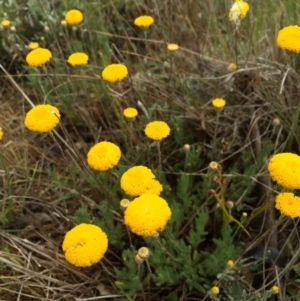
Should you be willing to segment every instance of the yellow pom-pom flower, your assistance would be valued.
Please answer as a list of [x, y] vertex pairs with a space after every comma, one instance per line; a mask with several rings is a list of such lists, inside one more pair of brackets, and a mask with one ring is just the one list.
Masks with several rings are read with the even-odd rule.
[[230, 63], [227, 68], [228, 71], [231, 72], [238, 70], [237, 69], [237, 65], [234, 63]]
[[233, 267], [234, 265], [234, 264], [233, 260], [228, 260], [227, 263], [228, 268], [229, 267]]
[[47, 104], [41, 104], [43, 105], [38, 105], [34, 107], [28, 112], [27, 113], [25, 119], [25, 125], [29, 130], [38, 132], [43, 133], [49, 132], [50, 131], [57, 126], [60, 120], [60, 114], [59, 110], [55, 107], [51, 105]]
[[212, 100], [212, 103], [213, 107], [218, 108], [216, 109], [221, 109], [226, 105], [226, 101], [224, 99], [220, 98], [216, 98]]
[[113, 83], [117, 82], [118, 81], [122, 81], [128, 74], [128, 70], [126, 66], [122, 64], [110, 64], [112, 65], [108, 65], [102, 72], [102, 78], [107, 81]]
[[3, 131], [1, 127], [0, 128], [0, 142], [2, 140], [3, 136]]
[[8, 20], [6, 19], [1, 21], [1, 25], [4, 27], [7, 27], [12, 23]]
[[240, 20], [244, 19], [246, 17], [247, 13], [249, 10], [249, 5], [248, 3], [241, 0], [236, 0], [229, 11], [229, 20], [234, 22], [235, 24], [239, 24]]
[[89, 58], [87, 54], [81, 52], [77, 52], [70, 55], [68, 59], [68, 63], [72, 65], [73, 66], [82, 65], [86, 65], [88, 62], [88, 58]]
[[215, 286], [211, 288], [211, 290], [212, 294], [217, 295], [218, 295], [220, 291], [218, 286]]
[[293, 25], [285, 27], [279, 31], [277, 36], [276, 43], [279, 48], [290, 51], [298, 53], [300, 52], [300, 27], [296, 25]]
[[118, 163], [121, 157], [121, 152], [119, 147], [115, 144], [107, 141], [103, 141], [103, 142], [98, 143], [92, 147], [89, 151], [87, 155], [87, 161], [89, 166], [98, 171], [105, 171], [110, 169], [116, 166]]
[[279, 210], [283, 215], [288, 216], [292, 218], [300, 217], [300, 198], [294, 195], [293, 193], [286, 192], [284, 193], [280, 193], [276, 196], [275, 201], [275, 208]]
[[76, 9], [72, 9], [67, 12], [65, 16], [65, 21], [70, 25], [77, 25], [82, 22], [83, 18], [83, 16], [82, 12]]
[[280, 153], [273, 156], [269, 161], [268, 166], [268, 170], [271, 177], [273, 181], [275, 181], [280, 185], [288, 189], [300, 189], [300, 156], [292, 153]]
[[124, 109], [123, 114], [126, 118], [130, 119], [135, 118], [138, 114], [138, 113], [137, 109], [136, 109], [132, 107], [127, 107], [129, 108]]
[[167, 45], [167, 49], [170, 51], [177, 51], [179, 48], [178, 44], [172, 43], [171, 43]]
[[103, 258], [106, 251], [108, 247], [108, 242], [107, 235], [103, 232], [101, 228], [95, 225], [82, 223], [76, 226], [68, 232], [66, 234], [62, 246], [63, 252], [64, 250], [66, 260], [73, 265], [79, 267], [88, 267], [98, 262]]
[[147, 28], [154, 23], [154, 21], [153, 17], [145, 15], [137, 17], [134, 21], [134, 24], [139, 27], [143, 27]]
[[37, 42], [30, 42], [27, 47], [29, 48], [27, 49], [33, 50], [39, 47], [39, 43]]
[[160, 141], [161, 140], [167, 137], [170, 133], [170, 128], [167, 123], [166, 123], [162, 121], [154, 121], [147, 124], [145, 129], [144, 131], [147, 137], [151, 139]]
[[26, 61], [29, 66], [38, 67], [42, 66], [51, 60], [52, 54], [50, 51], [50, 50], [43, 48], [36, 48], [28, 53], [26, 57]]
[[125, 211], [124, 216], [124, 221], [131, 231], [136, 234], [142, 236], [149, 237], [157, 235], [159, 232], [163, 231], [167, 223], [171, 217], [171, 210], [169, 207], [167, 202], [162, 198], [156, 195], [150, 194], [144, 194], [139, 197], [135, 198], [128, 206]]
[[155, 176], [150, 169], [144, 166], [134, 166], [126, 171], [121, 177], [120, 182], [121, 187], [125, 192], [127, 194], [131, 196], [139, 196], [143, 194], [148, 193], [159, 195], [162, 190], [162, 186], [156, 179], [155, 181]]
[[274, 286], [272, 287], [272, 291], [274, 294], [278, 294], [279, 292], [279, 287], [278, 286]]

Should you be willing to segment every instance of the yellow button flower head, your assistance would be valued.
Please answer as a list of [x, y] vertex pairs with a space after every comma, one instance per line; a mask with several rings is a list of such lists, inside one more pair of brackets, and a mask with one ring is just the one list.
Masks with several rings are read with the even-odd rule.
[[288, 189], [300, 189], [300, 156], [292, 153], [280, 153], [273, 156], [269, 161], [268, 166], [268, 170], [271, 177], [273, 181], [275, 181], [280, 185]]
[[216, 98], [212, 100], [212, 103], [213, 107], [218, 108], [216, 109], [221, 109], [226, 105], [226, 101], [224, 99], [220, 98]]
[[162, 198], [156, 195], [150, 194], [144, 194], [139, 197], [135, 198], [128, 206], [124, 214], [124, 221], [131, 231], [136, 234], [142, 236], [149, 237], [157, 235], [159, 232], [163, 231], [167, 223], [171, 217], [171, 210], [168, 205], [166, 201]]
[[138, 113], [137, 109], [136, 109], [132, 107], [127, 107], [129, 108], [124, 109], [123, 114], [126, 118], [130, 119], [135, 118], [138, 114]]
[[126, 66], [122, 64], [110, 64], [112, 65], [108, 65], [102, 72], [102, 78], [107, 81], [113, 83], [117, 82], [118, 81], [122, 81], [128, 74], [128, 70]]
[[218, 286], [215, 286], [211, 288], [211, 292], [215, 295], [218, 295], [220, 291]]
[[166, 123], [162, 121], [154, 121], [147, 124], [145, 129], [144, 131], [147, 137], [151, 139], [160, 141], [161, 140], [167, 137], [170, 133], [170, 128], [167, 123]]
[[179, 49], [179, 46], [178, 45], [174, 43], [171, 43], [167, 45], [167, 49], [170, 51], [175, 51]]
[[293, 25], [285, 27], [278, 32], [276, 43], [279, 48], [298, 53], [300, 52], [300, 27], [296, 25]]
[[233, 267], [234, 265], [234, 264], [233, 260], [228, 260], [227, 263], [228, 268], [229, 267]]
[[108, 242], [107, 235], [103, 232], [101, 228], [95, 225], [82, 223], [76, 226], [68, 232], [66, 234], [62, 246], [67, 261], [75, 266], [80, 267], [88, 267], [98, 262], [103, 258], [106, 251], [108, 247]]
[[39, 47], [39, 43], [35, 42], [30, 42], [27, 47], [29, 48], [27, 49], [33, 50]]
[[234, 63], [230, 63], [227, 68], [228, 71], [231, 72], [238, 70], [237, 69], [237, 65]]
[[55, 107], [51, 105], [47, 104], [41, 104], [43, 105], [38, 105], [34, 107], [26, 114], [25, 121], [25, 125], [29, 130], [44, 133], [51, 131], [52, 129], [56, 127], [60, 120], [60, 115], [59, 110]]
[[121, 157], [121, 152], [119, 147], [113, 143], [107, 141], [103, 141], [103, 142], [98, 143], [92, 147], [89, 151], [87, 155], [87, 161], [89, 166], [98, 171], [105, 171], [110, 169], [116, 166], [118, 163]]
[[11, 23], [9, 20], [5, 19], [6, 20], [2, 20], [1, 23], [2, 26], [5, 27], [9, 26]]
[[139, 196], [143, 194], [148, 193], [159, 195], [162, 190], [162, 186], [156, 179], [155, 181], [155, 176], [150, 169], [144, 166], [134, 166], [126, 171], [121, 177], [120, 182], [121, 187], [125, 192], [127, 194], [131, 196]]
[[51, 60], [52, 54], [48, 49], [42, 48], [36, 48], [28, 53], [26, 57], [26, 61], [29, 66], [32, 66], [37, 67], [42, 66]]
[[291, 193], [285, 192], [287, 193], [280, 193], [276, 196], [275, 201], [275, 208], [279, 210], [282, 214], [288, 216], [292, 218], [300, 217], [300, 198]]
[[2, 140], [3, 136], [3, 131], [1, 127], [0, 128], [0, 142]]
[[232, 6], [229, 12], [229, 18], [231, 22], [232, 20], [235, 24], [239, 24], [240, 20], [244, 19], [245, 18], [247, 13], [249, 10], [249, 5], [248, 3], [243, 1], [244, 0], [236, 0], [234, 4]]
[[83, 16], [82, 12], [76, 9], [72, 9], [67, 12], [65, 16], [65, 21], [70, 25], [77, 25], [82, 22], [83, 18]]
[[68, 59], [68, 63], [72, 65], [73, 66], [82, 65], [86, 65], [88, 62], [88, 58], [89, 58], [87, 54], [81, 52], [77, 52], [70, 55]]
[[279, 292], [279, 287], [278, 286], [274, 286], [273, 285], [272, 290], [274, 294], [278, 294]]
[[134, 21], [134, 24], [139, 27], [143, 27], [147, 28], [154, 23], [154, 21], [153, 17], [145, 15], [137, 17]]

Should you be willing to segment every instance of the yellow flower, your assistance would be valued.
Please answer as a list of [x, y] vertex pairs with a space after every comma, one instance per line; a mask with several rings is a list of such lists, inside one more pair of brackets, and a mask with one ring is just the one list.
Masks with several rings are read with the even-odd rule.
[[2, 20], [1, 23], [2, 26], [5, 27], [9, 26], [11, 23], [9, 20], [5, 19], [6, 20]]
[[43, 48], [36, 48], [28, 53], [26, 57], [26, 61], [29, 66], [32, 66], [37, 67], [42, 66], [50, 60], [52, 56], [51, 52], [47, 49]]
[[278, 294], [279, 292], [279, 287], [278, 286], [274, 286], [273, 285], [272, 290], [274, 294]]
[[72, 9], [67, 12], [65, 16], [65, 21], [70, 25], [76, 25], [82, 22], [83, 18], [83, 15], [81, 11], [74, 9]]
[[226, 101], [224, 99], [220, 98], [216, 98], [212, 100], [212, 103], [213, 107], [218, 108], [216, 109], [220, 109], [222, 108], [226, 105]]
[[123, 80], [128, 74], [128, 70], [126, 66], [122, 64], [110, 64], [112, 65], [108, 65], [102, 72], [102, 77], [103, 79], [112, 83]]
[[121, 177], [120, 182], [121, 187], [125, 192], [127, 194], [131, 196], [139, 196], [143, 194], [148, 193], [159, 195], [162, 190], [162, 186], [156, 179], [155, 181], [155, 176], [150, 169], [144, 166], [134, 166], [126, 171]]
[[228, 71], [231, 72], [238, 70], [237, 69], [237, 65], [234, 63], [230, 63], [227, 68]]
[[217, 286], [215, 286], [211, 288], [211, 291], [214, 295], [218, 295], [220, 291], [219, 292], [219, 287]]
[[234, 266], [234, 262], [232, 260], [228, 260], [227, 263], [228, 268], [229, 267], [233, 267]]
[[72, 66], [81, 65], [86, 65], [88, 62], [88, 58], [89, 58], [87, 54], [81, 52], [77, 52], [70, 55], [68, 59], [68, 63], [72, 65]]
[[171, 43], [167, 45], [167, 49], [170, 51], [175, 51], [179, 49], [179, 46], [178, 45], [174, 43]]
[[51, 105], [47, 104], [41, 104], [43, 105], [38, 105], [34, 107], [26, 114], [25, 121], [25, 125], [29, 130], [44, 133], [51, 131], [58, 124], [60, 120], [60, 115], [59, 110], [55, 107]]
[[27, 48], [33, 50], [39, 47], [39, 43], [35, 42], [30, 42], [27, 47], [29, 47]]
[[275, 208], [279, 210], [282, 214], [288, 216], [292, 218], [300, 217], [300, 198], [294, 195], [293, 193], [286, 192], [284, 193], [280, 193], [276, 196], [275, 201]]
[[271, 177], [273, 181], [275, 181], [280, 185], [288, 189], [300, 189], [300, 156], [292, 153], [280, 153], [273, 156], [269, 161], [268, 166], [268, 170]]
[[248, 3], [243, 1], [244, 0], [236, 0], [234, 4], [232, 6], [229, 12], [229, 18], [231, 22], [232, 20], [235, 24], [239, 24], [240, 20], [244, 19], [249, 9], [249, 5]]
[[2, 140], [3, 136], [3, 131], [1, 127], [0, 128], [0, 142]]
[[135, 198], [128, 206], [125, 211], [124, 216], [124, 221], [131, 231], [136, 234], [142, 236], [149, 237], [157, 235], [159, 232], [163, 231], [167, 223], [171, 217], [171, 210], [168, 205], [166, 201], [162, 198], [156, 195], [150, 194], [144, 194], [139, 197]]
[[162, 121], [154, 121], [147, 124], [145, 129], [144, 131], [147, 137], [154, 140], [161, 140], [167, 137], [170, 133], [170, 128], [167, 123], [166, 123]]
[[134, 24], [139, 27], [146, 27], [146, 28], [153, 24], [154, 22], [154, 21], [153, 17], [145, 15], [137, 17], [134, 21]]
[[87, 161], [89, 166], [98, 171], [105, 171], [110, 169], [117, 165], [121, 157], [121, 152], [119, 147], [113, 143], [105, 141], [98, 143], [92, 147], [89, 151], [87, 155]]
[[108, 242], [107, 235], [103, 232], [101, 228], [95, 225], [82, 223], [76, 226], [68, 232], [66, 234], [62, 246], [67, 261], [75, 266], [80, 267], [88, 267], [98, 262], [103, 258], [106, 251], [108, 247]]
[[276, 43], [279, 48], [287, 50], [298, 53], [300, 52], [300, 27], [296, 25], [293, 25], [285, 27], [278, 32]]
[[124, 109], [123, 114], [125, 117], [130, 119], [135, 118], [138, 114], [138, 113], [137, 109], [131, 107], [127, 107], [129, 108]]

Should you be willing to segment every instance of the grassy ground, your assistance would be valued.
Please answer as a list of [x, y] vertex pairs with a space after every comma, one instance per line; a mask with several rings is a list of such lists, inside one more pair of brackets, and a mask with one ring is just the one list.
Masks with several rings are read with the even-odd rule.
[[[281, 217], [271, 204], [277, 188], [271, 182], [265, 166], [272, 154], [285, 151], [299, 153], [299, 55], [289, 55], [275, 46], [278, 29], [299, 22], [300, 6], [295, 0], [249, 1], [250, 9], [237, 32], [228, 17], [231, 0], [145, 1], [49, 1], [29, 0], [24, 1], [6, 1], [0, 11], [17, 29], [1, 28], [1, 76], [0, 121], [4, 134], [0, 147], [1, 180], [0, 223], [1, 246], [0, 251], [0, 300], [268, 300], [300, 300], [298, 271], [299, 239], [296, 220]], [[172, 220], [158, 238], [145, 239], [131, 233], [123, 224], [123, 214], [119, 206], [120, 200], [126, 196], [119, 186], [119, 179], [125, 170], [135, 165], [145, 165], [153, 170], [164, 187], [162, 195], [172, 208]], [[81, 222], [92, 223], [101, 227], [108, 235], [109, 249], [100, 263], [88, 268], [75, 268], [65, 260], [61, 245], [66, 232]], [[62, 117], [55, 136], [31, 132], [25, 128], [24, 119], [31, 104], [49, 103], [58, 107]], [[122, 151], [122, 160], [112, 172], [95, 172], [86, 165], [86, 154], [91, 146], [104, 139], [118, 144]], [[156, 145], [150, 142], [143, 132], [147, 122], [161, 119], [171, 126], [171, 135], [161, 142], [161, 169]], [[27, 43], [36, 41], [52, 51], [53, 59], [45, 68], [32, 68], [26, 65]], [[124, 63], [129, 69], [129, 78], [115, 85], [104, 82], [100, 76], [104, 67], [115, 62]], [[60, 25], [65, 13], [72, 8], [79, 8], [84, 13], [84, 22], [76, 28]], [[65, 62], [69, 53], [83, 51], [89, 55], [89, 65], [74, 69]], [[155, 22], [147, 31], [133, 26], [134, 19], [141, 14], [153, 15]], [[139, 266], [134, 261], [136, 250], [147, 245], [151, 254], [148, 261]], [[128, 106], [136, 107], [140, 113], [134, 121], [127, 121], [121, 112]], [[227, 100], [226, 108], [219, 112], [210, 103], [217, 96]], [[210, 161], [217, 161], [223, 168], [218, 174], [208, 169]], [[181, 47], [175, 52], [168, 52], [166, 45], [172, 41]], [[220, 294], [213, 296], [209, 290], [215, 285], [220, 288]], [[278, 295], [270, 293], [275, 284], [281, 289]], [[236, 63], [238, 70], [228, 71], [229, 63]], [[227, 260], [234, 260], [234, 267], [228, 267]], [[190, 145], [190, 152], [184, 150], [184, 144]], [[248, 263], [251, 254], [257, 261]]]

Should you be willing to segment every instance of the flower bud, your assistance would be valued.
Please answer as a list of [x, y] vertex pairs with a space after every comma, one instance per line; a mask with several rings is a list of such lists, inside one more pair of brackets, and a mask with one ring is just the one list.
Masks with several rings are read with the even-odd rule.
[[243, 212], [242, 215], [243, 217], [247, 217], [248, 216], [247, 212]]
[[125, 210], [128, 206], [130, 202], [128, 199], [122, 199], [120, 202], [120, 208], [123, 210]]
[[209, 191], [211, 195], [215, 196], [216, 195], [216, 191], [214, 189], [210, 189]]
[[184, 150], [187, 154], [190, 150], [190, 145], [189, 144], [185, 144], [183, 147]]
[[226, 200], [226, 206], [228, 209], [232, 209], [234, 207], [234, 203], [232, 201], [228, 200], [227, 202]]
[[228, 260], [227, 262], [227, 266], [230, 267], [234, 266], [234, 262], [232, 260]]
[[213, 161], [211, 162], [210, 162], [209, 166], [208, 166], [210, 170], [218, 170], [219, 164], [217, 162]]
[[140, 257], [144, 259], [147, 259], [148, 258], [150, 254], [149, 249], [145, 247], [141, 247], [138, 251], [139, 258]]
[[144, 259], [142, 258], [137, 254], [136, 254], [134, 259], [136, 263], [136, 264], [140, 265], [141, 264], [144, 262]]
[[273, 126], [277, 126], [281, 124], [279, 123], [281, 123], [279, 118], [274, 118], [273, 121]]

